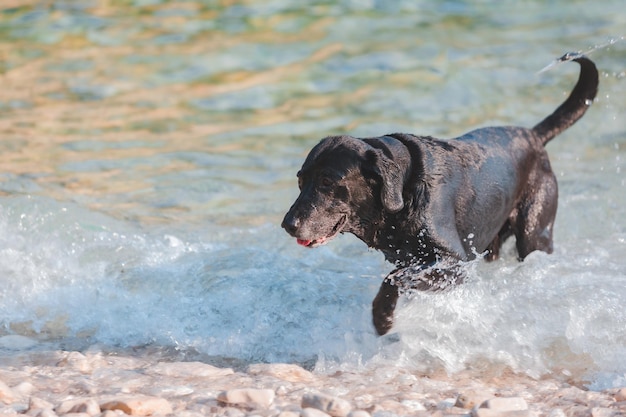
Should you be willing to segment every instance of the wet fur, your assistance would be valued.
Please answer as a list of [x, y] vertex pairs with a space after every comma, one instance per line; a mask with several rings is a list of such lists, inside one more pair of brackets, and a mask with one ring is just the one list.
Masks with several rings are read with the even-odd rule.
[[488, 261], [498, 258], [502, 242], [514, 235], [520, 261], [537, 249], [551, 254], [553, 249], [552, 234], [557, 207], [558, 187], [545, 147], [546, 143], [581, 117], [597, 93], [598, 73], [592, 61], [580, 54], [566, 54], [559, 61], [577, 61], [581, 67], [579, 80], [569, 97], [557, 110], [532, 129], [517, 127], [491, 127], [475, 130], [455, 139], [445, 140], [407, 134], [392, 134], [380, 137], [359, 139], [349, 136], [334, 136], [325, 138], [311, 150], [298, 174], [301, 193], [284, 218], [282, 226], [303, 245], [312, 247], [325, 243], [339, 233], [351, 232], [371, 247], [380, 250], [396, 267], [385, 279], [373, 303], [373, 321], [378, 334], [386, 334], [392, 326], [394, 309], [401, 291], [407, 289], [430, 290], [442, 288], [461, 281], [464, 275], [458, 263], [483, 254]]

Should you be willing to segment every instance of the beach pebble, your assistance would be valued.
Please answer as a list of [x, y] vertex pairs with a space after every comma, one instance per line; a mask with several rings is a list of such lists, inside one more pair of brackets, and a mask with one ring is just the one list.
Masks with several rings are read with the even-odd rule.
[[362, 409], [366, 409], [370, 408], [374, 404], [375, 400], [374, 396], [370, 394], [363, 394], [354, 398], [353, 401], [355, 408]]
[[528, 406], [526, 402], [523, 398], [519, 397], [496, 397], [487, 400], [480, 405], [480, 408], [494, 409], [497, 410], [506, 411], [527, 410]]
[[53, 404], [45, 400], [35, 397], [30, 397], [28, 409], [25, 414], [29, 416], [36, 417], [56, 416], [56, 414], [53, 410], [54, 406]]
[[229, 417], [245, 417], [246, 414], [241, 410], [236, 408], [228, 407], [226, 407], [223, 411], [224, 416]]
[[122, 417], [128, 415], [123, 412], [119, 410], [106, 410], [101, 413], [100, 414], [98, 417]]
[[14, 401], [16, 396], [12, 389], [5, 383], [4, 382], [0, 380], [0, 401], [4, 402], [6, 405], [10, 404]]
[[615, 395], [615, 400], [619, 402], [621, 402], [626, 401], [626, 387], [622, 388], [620, 388]]
[[591, 416], [594, 417], [616, 417], [620, 415], [618, 411], [614, 409], [607, 408], [601, 407], [595, 407], [591, 409]]
[[309, 382], [315, 379], [314, 375], [310, 372], [299, 366], [294, 364], [253, 364], [248, 367], [248, 373], [252, 375], [265, 375], [272, 376], [279, 379], [290, 382]]
[[16, 386], [12, 388], [12, 391], [16, 394], [22, 397], [28, 398], [32, 394], [35, 389], [35, 388], [32, 383], [28, 382], [29, 381], [25, 381], [20, 383]]
[[200, 377], [204, 378], [211, 377], [221, 377], [231, 375], [235, 372], [230, 368], [220, 368], [207, 364], [199, 362], [161, 362], [147, 369], [147, 373], [157, 374], [170, 377], [188, 378], [189, 377]]
[[117, 398], [105, 402], [100, 405], [101, 410], [120, 410], [129, 415], [148, 416], [155, 414], [168, 414], [173, 412], [171, 405], [167, 400], [161, 398], [147, 397], [125, 397]]
[[494, 396], [490, 393], [478, 391], [468, 391], [459, 395], [454, 406], [465, 409], [471, 409], [480, 405], [487, 400]]
[[405, 407], [412, 411], [425, 411], [426, 407], [420, 402], [415, 400], [401, 400], [400, 404]]
[[529, 410], [502, 410], [483, 408], [473, 409], [471, 415], [473, 417], [530, 417], [530, 413]]
[[281, 411], [278, 415], [277, 417], [300, 417], [301, 415], [301, 413], [300, 412], [292, 411]]
[[349, 413], [347, 417], [371, 417], [370, 413], [364, 410], [354, 410]]
[[255, 408], [267, 408], [273, 403], [275, 396], [275, 392], [270, 389], [262, 389], [242, 388], [240, 389], [233, 389], [221, 392], [217, 397], [218, 401], [228, 404], [235, 404], [246, 405]]
[[475, 417], [526, 417], [530, 415], [526, 401], [520, 397], [496, 397], [484, 401], [479, 407], [472, 410], [472, 415]]
[[330, 415], [318, 409], [314, 408], [304, 408], [301, 413], [301, 417], [331, 417]]
[[100, 355], [95, 355], [87, 356], [79, 352], [68, 352], [56, 365], [60, 367], [68, 367], [84, 374], [88, 374], [101, 367], [106, 366], [106, 364]]
[[85, 413], [91, 416], [96, 416], [94, 415], [100, 414], [101, 410], [99, 404], [93, 399], [77, 399], [63, 402], [57, 407], [54, 410], [57, 414], [62, 415], [73, 413]]
[[303, 395], [301, 406], [303, 409], [308, 408], [312, 408], [323, 411], [333, 417], [346, 417], [351, 410], [351, 406], [349, 402], [340, 398], [318, 393], [311, 393]]

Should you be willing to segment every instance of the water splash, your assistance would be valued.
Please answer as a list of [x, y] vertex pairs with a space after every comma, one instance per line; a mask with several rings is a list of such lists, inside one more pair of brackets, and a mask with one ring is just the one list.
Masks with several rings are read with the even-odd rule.
[[[304, 252], [282, 237], [282, 231], [270, 225], [244, 230], [212, 228], [210, 237], [163, 230], [150, 234], [138, 227], [76, 206], [41, 198], [21, 197], [0, 199], [1, 308], [3, 334], [24, 334], [42, 341], [71, 340], [125, 347], [150, 344], [182, 351], [192, 351], [211, 357], [245, 362], [278, 362], [317, 363], [319, 371], [337, 366], [408, 366], [423, 372], [510, 369], [536, 377], [549, 373], [605, 386], [626, 371], [626, 312], [622, 309], [626, 282], [623, 265], [599, 246], [584, 256], [567, 246], [553, 255], [531, 254], [523, 264], [512, 257], [490, 264], [478, 261], [467, 264], [468, 278], [463, 285], [442, 293], [416, 293], [401, 299], [392, 335], [376, 338], [371, 322], [370, 304], [385, 270], [389, 269], [379, 256], [363, 250], [362, 243], [343, 237], [328, 247]], [[240, 242], [264, 242], [245, 245]]]
[[600, 50], [607, 49], [616, 44], [622, 41], [626, 38], [625, 36], [610, 38], [607, 42], [600, 44], [594, 46], [585, 51], [570, 52], [556, 59], [537, 72], [539, 74], [548, 71], [557, 66], [561, 64], [575, 59], [582, 56], [588, 56], [595, 51]]

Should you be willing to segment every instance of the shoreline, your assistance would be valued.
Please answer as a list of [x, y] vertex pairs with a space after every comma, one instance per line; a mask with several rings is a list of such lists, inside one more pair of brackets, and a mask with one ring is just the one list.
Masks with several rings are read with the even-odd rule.
[[589, 392], [566, 382], [546, 377], [535, 379], [525, 375], [503, 372], [498, 375], [482, 376], [468, 373], [423, 375], [398, 367], [352, 370], [338, 370], [328, 374], [309, 371], [296, 364], [251, 364], [244, 367], [219, 367], [196, 361], [175, 361], [147, 348], [110, 351], [97, 345], [82, 352], [72, 350], [0, 350], [0, 415], [7, 416], [27, 415], [44, 417], [65, 416], [75, 417], [141, 415], [197, 417], [210, 415], [235, 417], [252, 416], [349, 416], [357, 417], [378, 416], [579, 416], [613, 417], [626, 415], [626, 387]]

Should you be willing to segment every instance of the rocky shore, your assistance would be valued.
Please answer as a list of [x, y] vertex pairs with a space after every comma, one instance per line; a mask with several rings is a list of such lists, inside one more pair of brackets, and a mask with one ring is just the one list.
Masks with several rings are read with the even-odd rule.
[[[613, 417], [626, 415], [626, 387], [594, 392], [548, 378], [537, 380], [527, 376], [510, 373], [480, 377], [471, 374], [439, 375], [420, 375], [401, 368], [381, 368], [334, 372], [330, 374], [309, 371], [295, 364], [253, 364], [245, 366], [219, 367], [196, 361], [166, 361], [163, 356], [145, 351], [112, 352], [93, 347], [82, 351], [30, 349], [0, 351], [0, 416], [68, 417], [157, 416], [198, 417], [202, 416], [323, 417], [327, 416], [380, 417], [407, 416], [475, 416], [482, 417], [569, 416]], [[13, 338], [12, 345], [22, 346], [29, 343], [14, 336], [4, 336]]]

